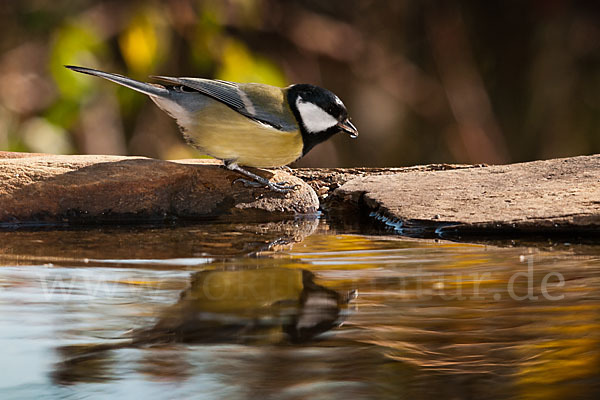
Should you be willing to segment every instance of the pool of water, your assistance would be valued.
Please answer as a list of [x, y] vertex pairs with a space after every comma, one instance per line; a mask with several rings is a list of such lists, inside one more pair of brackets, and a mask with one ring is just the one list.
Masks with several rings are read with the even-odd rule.
[[421, 240], [331, 226], [327, 221], [307, 219], [277, 223], [212, 223], [163, 227], [101, 227], [90, 229], [0, 232], [0, 398], [187, 398], [226, 399], [517, 398], [597, 398], [600, 387], [600, 246], [594, 242], [583, 244], [570, 239], [526, 243], [498, 242], [471, 244], [437, 240]]

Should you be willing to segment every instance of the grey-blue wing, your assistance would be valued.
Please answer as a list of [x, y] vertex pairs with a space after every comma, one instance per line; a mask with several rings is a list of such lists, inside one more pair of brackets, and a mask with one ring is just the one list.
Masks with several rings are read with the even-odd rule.
[[[172, 85], [180, 85], [186, 88], [191, 89], [219, 101], [245, 116], [257, 121], [271, 126], [277, 129], [288, 131], [293, 129], [293, 121], [290, 121], [288, 115], [281, 115], [281, 104], [278, 109], [268, 102], [261, 102], [261, 106], [258, 110], [253, 101], [256, 96], [251, 92], [248, 93], [241, 88], [240, 84], [226, 81], [197, 78], [180, 78], [172, 77], [154, 76], [153, 78], [166, 82]], [[266, 87], [268, 85], [256, 85]], [[282, 90], [281, 89], [272, 87], [274, 89]]]

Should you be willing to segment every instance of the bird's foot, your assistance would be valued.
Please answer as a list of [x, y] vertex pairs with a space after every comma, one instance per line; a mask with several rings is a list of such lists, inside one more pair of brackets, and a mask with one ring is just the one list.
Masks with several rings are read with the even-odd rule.
[[242, 178], [238, 178], [233, 182], [239, 182], [243, 183], [247, 187], [254, 187], [252, 188], [266, 187], [276, 192], [283, 193], [288, 193], [298, 188], [301, 185], [288, 185], [288, 182], [272, 182], [265, 180], [265, 182], [261, 182], [253, 181], [246, 179]]
[[238, 181], [242, 182], [245, 186], [250, 187], [266, 187], [276, 192], [283, 193], [288, 193], [293, 190], [294, 190], [301, 185], [289, 185], [288, 182], [270, 182], [269, 180], [242, 168], [232, 161], [224, 161], [224, 165], [230, 170], [235, 171], [251, 179], [251, 180], [240, 178], [236, 179], [234, 182]]

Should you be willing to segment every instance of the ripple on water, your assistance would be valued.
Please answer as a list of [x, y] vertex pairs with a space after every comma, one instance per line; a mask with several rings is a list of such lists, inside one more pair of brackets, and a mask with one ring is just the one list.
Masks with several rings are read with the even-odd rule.
[[336, 231], [324, 222], [295, 221], [284, 224], [209, 224], [164, 228], [105, 228], [92, 230], [0, 233], [0, 347], [4, 349], [0, 364], [0, 398], [132, 397], [185, 398], [202, 394], [204, 398], [397, 398], [400, 393], [411, 398], [449, 397], [514, 398], [594, 398], [600, 379], [600, 249], [599, 245], [557, 244], [499, 246], [352, 234]]

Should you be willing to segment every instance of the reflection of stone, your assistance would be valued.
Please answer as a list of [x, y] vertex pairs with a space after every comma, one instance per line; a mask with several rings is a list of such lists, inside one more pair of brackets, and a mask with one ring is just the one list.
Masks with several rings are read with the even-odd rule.
[[[313, 232], [318, 224], [317, 218], [304, 217], [285, 221], [254, 223], [205, 222], [200, 225], [148, 227], [105, 227], [87, 230], [83, 232], [79, 230], [9, 231], [0, 231], [0, 263], [21, 264], [46, 263], [93, 266], [109, 258], [117, 264], [120, 259], [126, 264], [133, 259], [138, 261], [139, 267], [144, 267], [144, 260], [188, 259], [192, 257], [217, 258], [224, 257], [239, 257], [270, 249], [277, 246], [301, 241]], [[170, 265], [164, 262], [152, 265]]]

